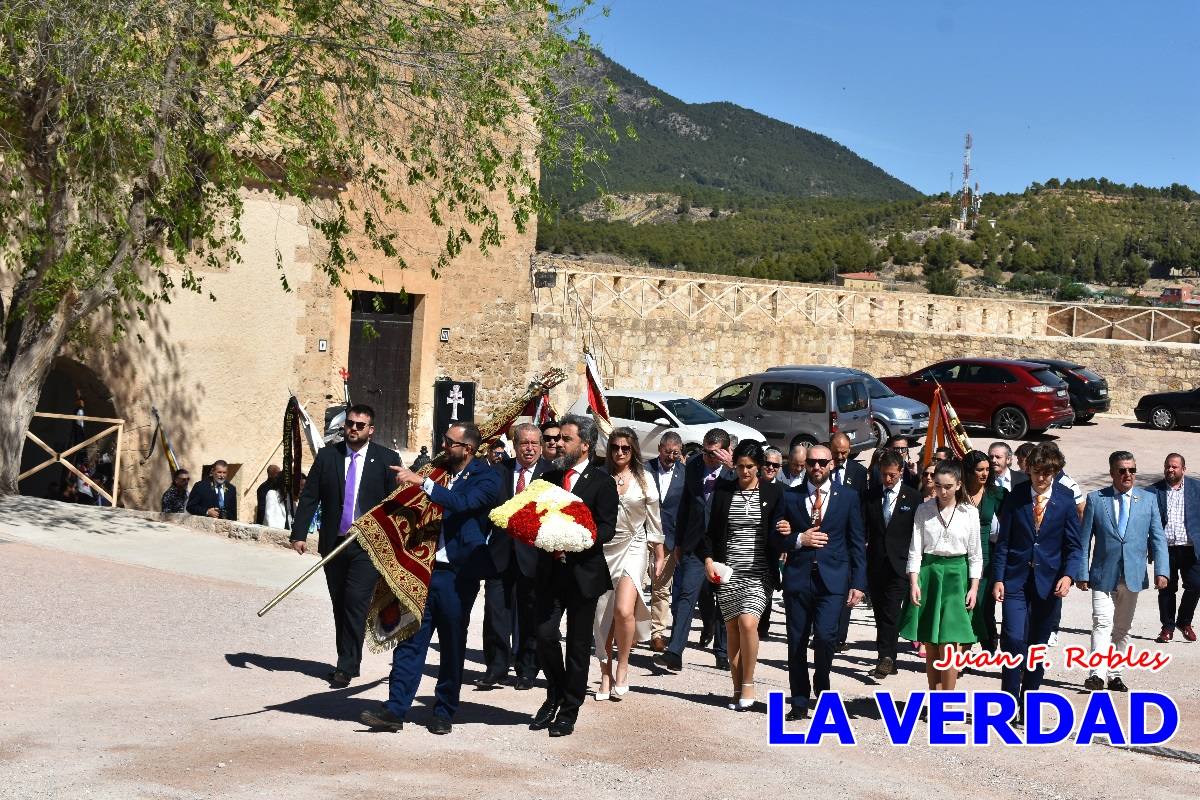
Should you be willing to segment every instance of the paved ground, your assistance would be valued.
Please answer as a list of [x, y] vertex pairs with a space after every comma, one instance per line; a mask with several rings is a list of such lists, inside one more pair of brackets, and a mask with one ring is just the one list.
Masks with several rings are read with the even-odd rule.
[[[356, 721], [359, 712], [384, 698], [388, 656], [368, 655], [363, 680], [346, 690], [330, 691], [323, 679], [333, 645], [328, 603], [319, 577], [262, 620], [254, 612], [312, 560], [264, 545], [232, 541], [92, 509], [16, 498], [0, 504], [0, 797], [202, 798], [446, 797], [689, 798], [775, 797], [803, 789], [814, 796], [925, 797], [966, 790], [974, 797], [1194, 797], [1200, 773], [1195, 763], [1106, 747], [970, 748], [893, 747], [887, 744], [869, 696], [878, 686], [864, 675], [873, 661], [871, 612], [855, 612], [851, 649], [835, 661], [834, 687], [852, 699], [859, 747], [768, 748], [765, 713], [736, 714], [723, 708], [728, 681], [699, 650], [689, 650], [685, 672], [669, 677], [652, 668], [646, 650], [634, 654], [634, 690], [622, 703], [587, 703], [575, 736], [554, 740], [525, 728], [541, 692], [467, 690], [453, 735], [435, 738], [423, 729], [436, 666], [427, 669], [413, 726], [398, 734], [372, 734]], [[1060, 434], [1071, 472], [1087, 485], [1100, 485], [1108, 450], [1125, 446], [1141, 456], [1144, 471], [1155, 471], [1165, 451], [1180, 450], [1200, 464], [1200, 434], [1160, 434], [1108, 420]], [[1200, 645], [1180, 642], [1166, 646], [1175, 659], [1161, 675], [1129, 675], [1133, 687], [1166, 690], [1180, 702], [1184, 720], [1172, 747], [1200, 754]], [[776, 615], [775, 638], [763, 646], [760, 683], [781, 690], [786, 684], [782, 615]], [[1074, 592], [1065, 606], [1062, 645], [1086, 645], [1091, 613], [1085, 594]], [[1150, 646], [1157, 627], [1153, 594], [1145, 594], [1135, 622], [1139, 646]], [[914, 657], [884, 687], [898, 694], [925, 684]], [[1055, 667], [1048, 681], [1081, 707], [1080, 675]], [[479, 613], [471, 630], [469, 675], [479, 674]], [[998, 688], [994, 674], [964, 677], [963, 689]]]

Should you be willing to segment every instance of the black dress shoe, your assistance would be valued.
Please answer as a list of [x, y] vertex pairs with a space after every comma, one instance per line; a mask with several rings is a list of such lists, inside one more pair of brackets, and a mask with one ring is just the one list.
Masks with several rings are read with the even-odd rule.
[[523, 691], [532, 689], [534, 684], [534, 679], [529, 677], [520, 677], [516, 680], [515, 689], [519, 691]]
[[548, 728], [554, 720], [556, 714], [558, 710], [558, 704], [552, 701], [545, 701], [535, 714], [528, 728], [535, 731]]
[[332, 688], [339, 689], [348, 687], [351, 681], [351, 677], [348, 673], [341, 670], [336, 670], [329, 676], [329, 681]]
[[574, 720], [564, 720], [556, 719], [549, 727], [549, 736], [553, 738], [568, 736], [572, 734], [574, 730]]
[[700, 639], [700, 648], [707, 648], [714, 638], [714, 627], [705, 624], [702, 628]]
[[1107, 688], [1109, 691], [1124, 692], [1128, 692], [1129, 690], [1127, 686], [1123, 682], [1120, 677], [1113, 677], [1108, 680], [1107, 684]]
[[391, 712], [385, 707], [381, 706], [379, 709], [363, 711], [359, 718], [364, 724], [373, 729], [397, 732], [403, 729], [404, 720]]
[[881, 680], [888, 676], [897, 674], [893, 659], [889, 657], [881, 657], [870, 675], [877, 680]]
[[715, 662], [716, 668], [723, 670], [730, 670], [730, 663], [728, 658], [723, 657], [716, 657]]
[[681, 671], [682, 667], [682, 661], [680, 657], [668, 651], [654, 656], [652, 659], [653, 664], [672, 673]]
[[808, 719], [809, 713], [807, 707], [803, 708], [793, 708], [789, 710], [785, 717], [785, 721], [790, 722], [796, 722]]
[[451, 733], [452, 729], [452, 724], [450, 720], [444, 717], [435, 715], [427, 724], [427, 728], [430, 733], [437, 735], [443, 735]]
[[1105, 681], [1098, 676], [1092, 675], [1085, 680], [1083, 685], [1084, 689], [1090, 692], [1101, 691], [1105, 689]]
[[503, 681], [504, 676], [502, 675], [489, 672], [485, 672], [485, 674], [478, 679], [476, 683], [481, 688], [493, 688]]

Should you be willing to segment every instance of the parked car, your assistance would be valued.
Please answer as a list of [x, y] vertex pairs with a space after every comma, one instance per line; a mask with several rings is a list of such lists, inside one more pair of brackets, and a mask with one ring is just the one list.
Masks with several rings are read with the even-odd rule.
[[979, 358], [963, 358], [943, 361], [904, 376], [883, 377], [882, 382], [900, 394], [929, 404], [936, 386], [941, 385], [963, 424], [990, 428], [1002, 439], [1018, 439], [1056, 427], [1070, 427], [1074, 421], [1066, 384], [1046, 365], [1023, 361]]
[[1108, 412], [1110, 405], [1109, 389], [1106, 380], [1091, 369], [1070, 361], [1054, 359], [1031, 358], [1026, 360], [1032, 363], [1044, 364], [1051, 368], [1067, 385], [1070, 402], [1075, 414], [1075, 422], [1088, 422], [1098, 413]]
[[[672, 430], [682, 437], [685, 454], [700, 449], [704, 434], [713, 427], [720, 427], [739, 440], [762, 440], [761, 434], [749, 426], [729, 422], [695, 399], [678, 393], [614, 389], [606, 393], [609, 413], [615, 427], [628, 426], [637, 433], [643, 457], [648, 458], [656, 454], [659, 440], [665, 431]], [[568, 409], [571, 414], [589, 414], [590, 409], [585, 397], [581, 397]], [[606, 441], [601, 441], [597, 450], [604, 452]]]
[[845, 433], [850, 438], [852, 453], [875, 448], [877, 441], [871, 424], [869, 392], [865, 379], [842, 368], [805, 367], [777, 369], [742, 377], [727, 383], [708, 395], [702, 402], [726, 419], [751, 426], [771, 445], [784, 449], [796, 444], [824, 442], [835, 432]]
[[846, 373], [863, 378], [867, 385], [871, 416], [875, 436], [881, 447], [893, 435], [919, 438], [925, 434], [928, 426], [929, 408], [926, 404], [897, 394], [875, 377], [864, 371], [851, 368], [839, 368], [815, 365], [792, 365], [768, 368], [768, 372], [801, 369], [820, 369], [827, 370], [840, 369]]
[[1133, 411], [1138, 420], [1160, 430], [1171, 430], [1179, 427], [1200, 426], [1200, 387], [1187, 390], [1148, 394], [1141, 397]]

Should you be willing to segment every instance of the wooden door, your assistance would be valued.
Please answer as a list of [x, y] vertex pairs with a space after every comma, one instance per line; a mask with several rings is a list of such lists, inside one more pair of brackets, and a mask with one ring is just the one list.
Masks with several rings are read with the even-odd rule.
[[409, 382], [414, 308], [418, 298], [412, 295], [377, 292], [353, 292], [349, 351], [350, 395], [352, 403], [365, 403], [375, 410], [375, 441], [387, 447], [407, 449], [408, 443]]

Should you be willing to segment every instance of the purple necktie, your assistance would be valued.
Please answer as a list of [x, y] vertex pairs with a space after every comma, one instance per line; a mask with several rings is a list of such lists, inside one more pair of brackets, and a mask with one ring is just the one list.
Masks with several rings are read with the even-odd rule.
[[356, 500], [355, 489], [357, 474], [357, 460], [359, 453], [350, 451], [350, 463], [346, 473], [343, 507], [339, 527], [339, 536], [345, 534], [351, 527], [355, 518], [354, 512]]

